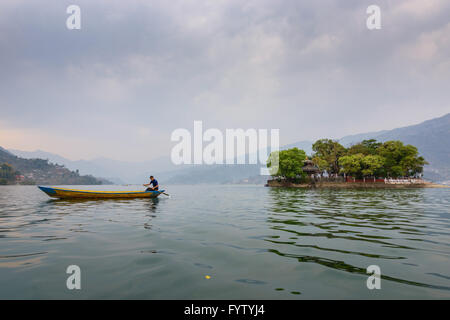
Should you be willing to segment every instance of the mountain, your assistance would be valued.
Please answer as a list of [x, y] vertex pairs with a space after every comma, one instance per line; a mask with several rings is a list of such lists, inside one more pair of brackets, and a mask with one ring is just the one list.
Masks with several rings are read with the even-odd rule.
[[11, 154], [11, 152], [5, 149], [0, 146], [0, 152], [2, 152], [6, 153]]
[[116, 184], [137, 184], [146, 183], [150, 175], [157, 175], [161, 178], [165, 179], [177, 174], [177, 171], [187, 166], [174, 166], [168, 157], [162, 157], [143, 162], [133, 162], [119, 161], [106, 158], [97, 158], [90, 160], [71, 160], [56, 154], [40, 150], [32, 151], [23, 151], [9, 148], [8, 152], [20, 157], [27, 159], [46, 159], [55, 164], [63, 165], [67, 168], [74, 171], [78, 170], [80, 174], [102, 177]]
[[8, 151], [17, 156], [27, 159], [46, 159], [55, 164], [62, 165], [69, 169], [74, 171], [78, 170], [80, 174], [89, 174], [97, 176], [102, 176], [115, 183], [123, 183], [119, 178], [115, 177], [110, 170], [105, 169], [104, 165], [100, 161], [92, 160], [94, 161], [80, 160], [76, 161], [70, 160], [59, 155], [40, 150], [32, 151], [24, 151], [12, 149]]
[[[169, 183], [234, 183], [262, 181], [267, 178], [259, 175], [260, 165], [219, 165], [207, 166], [185, 165], [177, 166], [172, 163], [170, 157], [161, 157], [149, 161], [135, 162], [118, 161], [105, 158], [99, 158], [91, 160], [84, 160], [72, 161], [58, 155], [38, 150], [33, 152], [14, 150], [8, 150], [16, 155], [26, 158], [38, 158], [47, 159], [54, 163], [61, 164], [71, 170], [78, 170], [82, 174], [89, 174], [106, 178], [118, 184], [129, 183], [141, 184], [147, 181], [150, 174], [157, 176], [160, 182]], [[432, 181], [441, 182], [450, 180], [450, 113], [442, 117], [428, 120], [419, 124], [395, 129], [346, 136], [337, 140], [346, 147], [366, 139], [376, 139], [380, 141], [393, 140], [400, 140], [407, 144], [411, 144], [418, 147], [419, 151], [430, 164], [425, 167], [425, 177]], [[312, 148], [313, 141], [301, 141], [283, 146], [279, 149], [287, 149], [295, 147], [305, 150], [308, 155], [312, 154]]]
[[[201, 165], [194, 166], [190, 168], [181, 170], [175, 175], [171, 177], [167, 180], [167, 183], [176, 184], [214, 184], [221, 183], [219, 184], [232, 183], [241, 183], [241, 181], [252, 176], [258, 176], [259, 174], [261, 165], [248, 165], [242, 164], [240, 165], [236, 164], [234, 165], [209, 165], [205, 166]], [[267, 180], [266, 176], [265, 180]]]
[[294, 143], [290, 144], [280, 147], [281, 150], [285, 150], [290, 149], [295, 147], [299, 149], [304, 150], [307, 155], [311, 155], [313, 153], [312, 149], [313, 141], [301, 141]]
[[[417, 147], [420, 153], [430, 164], [424, 167], [424, 174], [425, 178], [432, 181], [448, 183], [450, 180], [450, 113], [441, 117], [425, 121], [419, 124], [399, 128], [391, 130], [386, 130], [346, 136], [337, 140], [342, 144], [347, 147], [366, 139], [375, 139], [379, 141], [396, 140], [402, 141], [406, 144], [411, 144]], [[178, 175], [174, 175], [169, 181], [173, 183], [200, 183], [213, 181], [217, 183], [238, 183], [244, 181], [261, 181], [257, 177], [259, 171], [260, 165], [247, 165], [243, 167], [236, 166], [207, 166], [182, 170]], [[312, 141], [300, 141], [295, 143], [283, 146], [279, 148], [283, 150], [295, 147], [302, 149], [309, 155], [312, 153]]]
[[41, 159], [24, 159], [13, 154], [0, 147], [0, 164], [2, 165], [7, 164], [6, 168], [14, 175], [8, 174], [8, 180], [1, 181], [3, 184], [8, 183], [42, 184], [65, 185], [86, 185], [109, 184], [110, 182], [104, 179], [96, 178], [90, 175], [80, 175], [77, 171], [72, 171], [61, 165], [51, 163], [47, 160]]
[[[212, 165], [204, 166], [198, 165], [186, 166], [180, 169], [177, 174], [174, 174], [170, 177], [169, 177], [167, 182], [173, 184], [196, 184], [207, 183], [212, 184], [216, 183], [223, 184], [240, 184], [244, 183], [261, 184], [265, 183], [269, 177], [267, 176], [260, 175], [260, 169], [265, 166], [258, 164], [241, 164], [227, 165]], [[312, 154], [312, 142], [308, 141], [301, 141], [289, 145], [281, 146], [280, 149], [283, 150], [296, 147], [303, 150], [308, 154]], [[234, 161], [236, 164], [238, 159], [248, 160], [249, 157], [247, 153], [245, 156], [235, 157]]]
[[410, 144], [416, 146], [421, 154], [429, 163], [424, 169], [424, 176], [429, 180], [442, 182], [450, 180], [450, 113], [441, 117], [425, 121], [419, 124], [395, 129], [343, 137], [338, 141], [346, 147], [365, 139], [375, 139], [383, 142], [389, 140], [400, 140], [406, 144]]

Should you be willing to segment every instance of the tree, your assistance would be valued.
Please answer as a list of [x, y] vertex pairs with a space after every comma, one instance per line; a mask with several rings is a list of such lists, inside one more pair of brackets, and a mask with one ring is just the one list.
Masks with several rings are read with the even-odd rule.
[[271, 153], [267, 162], [267, 167], [270, 169], [274, 164], [277, 157], [279, 162], [278, 171], [273, 173], [272, 176], [283, 177], [287, 179], [294, 179], [300, 176], [304, 178], [305, 174], [302, 169], [304, 165], [304, 161], [306, 160], [306, 154], [303, 150], [296, 148], [285, 150]]
[[384, 158], [380, 156], [376, 155], [365, 155], [361, 153], [350, 155], [343, 156], [339, 160], [339, 164], [341, 167], [341, 172], [359, 178], [378, 175], [377, 174], [384, 163]]
[[363, 177], [371, 176], [375, 176], [379, 175], [380, 171], [380, 170], [384, 164], [384, 158], [378, 155], [366, 155], [362, 160], [362, 168], [361, 173]]
[[427, 164], [428, 164], [422, 156], [418, 156], [416, 157], [411, 155], [407, 155], [409, 156], [405, 156], [400, 162], [400, 165], [407, 176], [414, 176], [418, 174], [423, 172], [423, 166]]
[[312, 156], [312, 160], [314, 164], [318, 167], [321, 172], [322, 173], [328, 169], [328, 162], [325, 160], [317, 156], [313, 157]]
[[15, 176], [20, 174], [20, 172], [16, 171], [11, 165], [7, 163], [2, 163], [4, 164], [0, 165], [0, 180], [1, 180], [0, 184], [5, 185], [12, 182], [15, 182], [16, 178], [17, 177]]
[[364, 155], [360, 153], [359, 154], [349, 155], [343, 156], [339, 158], [339, 164], [341, 167], [340, 172], [349, 175], [359, 177], [361, 176], [361, 169], [362, 171], [361, 165]]
[[384, 176], [391, 177], [410, 176], [423, 172], [423, 166], [429, 163], [424, 158], [418, 154], [418, 149], [411, 145], [405, 145], [400, 141], [386, 141], [383, 145], [378, 148], [378, 155], [382, 156], [385, 160], [382, 170]]
[[6, 163], [3, 163], [0, 167], [0, 178], [3, 178], [7, 180], [13, 180], [15, 177], [14, 172], [15, 172], [12, 166]]
[[353, 145], [347, 150], [347, 154], [351, 155], [360, 153], [364, 155], [376, 155], [379, 147], [383, 144], [379, 142], [378, 143], [375, 139], [371, 139], [369, 140], [364, 140], [361, 142]]
[[319, 164], [326, 169], [329, 174], [338, 174], [340, 171], [339, 162], [339, 158], [345, 155], [347, 149], [336, 141], [329, 139], [322, 139], [317, 141], [313, 144], [312, 148], [315, 153], [314, 156], [316, 164]]

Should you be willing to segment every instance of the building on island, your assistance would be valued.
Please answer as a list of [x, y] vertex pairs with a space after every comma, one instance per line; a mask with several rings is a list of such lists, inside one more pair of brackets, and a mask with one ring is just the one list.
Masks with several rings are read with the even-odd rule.
[[312, 160], [310, 160], [308, 159], [304, 161], [304, 165], [302, 168], [303, 172], [305, 172], [306, 173], [308, 177], [314, 178], [316, 175], [321, 173], [321, 170], [316, 166]]

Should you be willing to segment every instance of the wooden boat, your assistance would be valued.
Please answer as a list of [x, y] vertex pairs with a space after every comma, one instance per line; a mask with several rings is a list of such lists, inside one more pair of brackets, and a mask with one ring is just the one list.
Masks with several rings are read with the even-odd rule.
[[38, 188], [49, 196], [53, 198], [66, 199], [118, 199], [141, 198], [156, 198], [166, 190], [152, 191], [107, 191], [85, 190], [68, 189], [64, 188], [58, 188], [38, 186]]

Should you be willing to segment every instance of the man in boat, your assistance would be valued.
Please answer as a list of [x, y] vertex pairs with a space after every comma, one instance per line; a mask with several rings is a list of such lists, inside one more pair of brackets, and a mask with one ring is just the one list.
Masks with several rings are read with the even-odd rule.
[[[158, 181], [152, 176], [150, 176], [150, 183], [148, 184], [143, 184], [143, 186], [149, 187], [145, 190], [148, 191], [157, 191], [159, 188]], [[152, 185], [152, 187], [149, 186]]]

